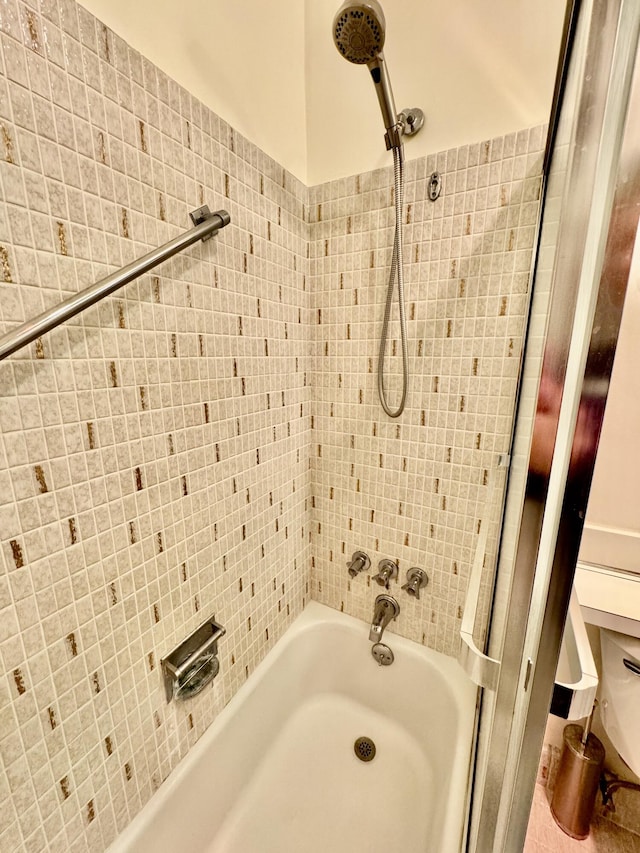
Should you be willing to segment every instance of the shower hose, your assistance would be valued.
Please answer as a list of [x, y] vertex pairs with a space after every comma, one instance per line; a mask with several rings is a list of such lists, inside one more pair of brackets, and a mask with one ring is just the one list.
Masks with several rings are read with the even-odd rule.
[[[392, 258], [378, 360], [378, 391], [381, 404], [386, 414], [392, 418], [397, 418], [404, 410], [407, 395], [408, 377], [408, 353], [403, 271], [402, 217], [404, 173], [404, 161], [402, 146], [393, 148], [394, 169], [395, 228]], [[384, 385], [384, 365], [395, 280], [397, 279], [399, 314], [403, 372], [401, 400], [397, 409], [391, 409], [387, 401]]]

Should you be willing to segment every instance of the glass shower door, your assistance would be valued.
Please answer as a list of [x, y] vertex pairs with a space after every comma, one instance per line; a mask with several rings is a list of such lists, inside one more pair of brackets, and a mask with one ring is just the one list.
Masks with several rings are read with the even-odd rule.
[[[487, 643], [482, 653], [473, 638], [473, 614], [480, 583], [472, 578], [463, 627], [461, 663], [482, 688], [466, 850], [476, 853], [517, 853], [523, 848], [543, 736], [571, 591], [636, 233], [640, 203], [640, 89], [636, 57], [640, 27], [640, 6], [632, 0], [592, 0], [574, 6], [570, 20], [567, 59], [545, 163], [545, 190], [529, 326], [512, 451], [506, 479], [506, 498]], [[488, 512], [499, 512], [498, 487], [495, 504]], [[482, 567], [484, 552], [475, 561]]]

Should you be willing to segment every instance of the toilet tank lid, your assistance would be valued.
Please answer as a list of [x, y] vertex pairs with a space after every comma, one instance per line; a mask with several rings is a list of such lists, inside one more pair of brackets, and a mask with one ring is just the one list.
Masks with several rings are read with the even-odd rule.
[[623, 652], [639, 660], [640, 660], [640, 639], [608, 629], [601, 628], [602, 639], [606, 638], [611, 642], [618, 646]]

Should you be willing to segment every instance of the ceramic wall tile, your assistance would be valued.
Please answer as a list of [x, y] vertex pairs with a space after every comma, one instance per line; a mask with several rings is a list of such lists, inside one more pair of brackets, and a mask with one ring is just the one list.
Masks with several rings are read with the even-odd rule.
[[[0, 317], [4, 331], [190, 227], [189, 211], [205, 203], [230, 211], [232, 223], [211, 241], [193, 247], [0, 364], [0, 656], [1, 850], [100, 851], [125, 827], [309, 600], [310, 375], [307, 189], [76, 4], [1, 2], [2, 63], [0, 122]], [[220, 645], [221, 671], [213, 687], [185, 705], [165, 704], [159, 667], [161, 657], [212, 612], [228, 631]]]
[[[499, 456], [508, 452], [529, 295], [530, 271], [538, 217], [544, 132], [540, 127], [408, 162], [406, 169], [404, 220], [405, 283], [410, 377], [406, 410], [396, 421], [384, 414], [377, 397], [378, 351], [393, 242], [393, 172], [392, 167], [311, 188], [309, 201], [314, 353], [311, 452], [313, 471], [313, 597], [367, 621], [380, 588], [370, 580], [382, 558], [397, 560], [401, 577], [392, 586], [402, 612], [390, 629], [451, 655], [456, 653], [470, 572], [483, 525], [491, 525], [486, 552], [479, 556], [485, 566], [476, 638], [483, 643], [496, 544], [503, 475], [495, 471]], [[384, 379], [391, 409], [399, 404], [402, 382], [397, 298], [394, 294]], [[400, 590], [409, 567], [424, 568], [430, 579], [418, 602]], [[350, 580], [345, 563], [357, 548], [370, 554], [373, 571]], [[427, 195], [433, 170], [441, 172], [442, 192], [435, 203]], [[495, 478], [494, 499], [487, 505]]]

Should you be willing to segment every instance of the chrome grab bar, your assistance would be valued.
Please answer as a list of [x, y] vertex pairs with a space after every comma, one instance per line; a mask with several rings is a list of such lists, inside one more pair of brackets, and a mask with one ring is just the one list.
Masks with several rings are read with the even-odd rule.
[[155, 249], [117, 271], [100, 280], [5, 334], [0, 337], [0, 361], [59, 325], [102, 299], [113, 292], [199, 240], [206, 240], [230, 222], [228, 211], [222, 210], [212, 213], [206, 205], [190, 213], [191, 218], [195, 227]]
[[490, 517], [492, 513], [497, 481], [496, 471], [509, 468], [510, 458], [507, 454], [498, 457], [497, 467], [490, 469], [487, 498], [485, 504], [485, 513], [474, 556], [461, 625], [460, 634], [462, 642], [458, 656], [458, 661], [473, 682], [479, 686], [492, 690], [496, 690], [500, 669], [500, 661], [486, 655], [476, 645], [473, 635], [478, 606]]

